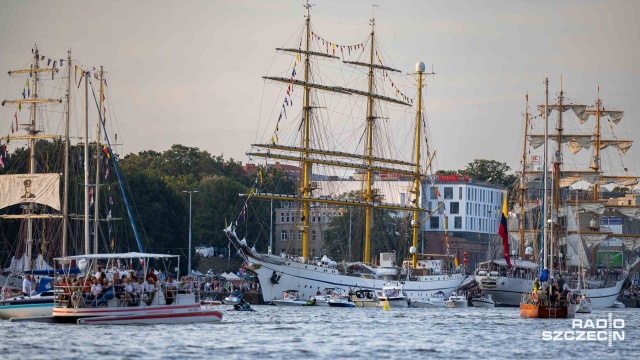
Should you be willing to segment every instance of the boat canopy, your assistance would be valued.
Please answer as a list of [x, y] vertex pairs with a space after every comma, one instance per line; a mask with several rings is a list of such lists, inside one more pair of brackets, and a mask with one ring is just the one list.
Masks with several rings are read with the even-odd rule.
[[87, 259], [121, 259], [125, 258], [129, 259], [146, 258], [177, 258], [180, 256], [178, 255], [158, 254], [148, 253], [132, 252], [127, 253], [105, 254], [92, 254], [71, 256], [56, 258], [55, 261], [65, 261]]
[[[535, 269], [539, 268], [538, 264], [533, 263], [529, 261], [523, 260], [515, 260], [513, 264], [513, 268]], [[487, 262], [482, 262], [478, 265], [482, 266], [486, 266], [490, 264], [494, 264], [498, 266], [504, 267], [508, 267], [507, 263], [506, 265], [506, 260], [502, 259], [494, 259], [496, 260], [485, 261]]]

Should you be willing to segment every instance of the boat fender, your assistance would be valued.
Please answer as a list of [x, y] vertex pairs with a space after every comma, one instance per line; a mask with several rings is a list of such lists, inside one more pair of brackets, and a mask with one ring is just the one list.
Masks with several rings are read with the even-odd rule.
[[274, 270], [270, 279], [273, 284], [279, 284], [279, 280], [281, 276], [277, 275], [276, 271]]

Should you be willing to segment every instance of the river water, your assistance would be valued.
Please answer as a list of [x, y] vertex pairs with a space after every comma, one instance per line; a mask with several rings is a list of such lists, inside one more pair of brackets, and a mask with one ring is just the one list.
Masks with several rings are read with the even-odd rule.
[[640, 309], [616, 309], [596, 310], [591, 314], [579, 314], [577, 319], [588, 320], [607, 319], [610, 312], [618, 327], [624, 320], [624, 328], [615, 331], [624, 331], [624, 340], [615, 339], [609, 347], [607, 341], [543, 341], [542, 330], [564, 332], [595, 330], [572, 328], [572, 319], [520, 319], [518, 308], [476, 308], [450, 309], [446, 308], [426, 309], [413, 308], [384, 310], [380, 308], [349, 308], [254, 306], [255, 312], [237, 312], [226, 305], [215, 307], [223, 312], [223, 322], [215, 324], [125, 326], [56, 324], [0, 321], [0, 359], [130, 358], [134, 357], [172, 359], [208, 358], [219, 359], [305, 359], [310, 358], [333, 359], [349, 358], [412, 359], [497, 359], [501, 358], [518, 359], [597, 359], [601, 358], [634, 359], [640, 357]]

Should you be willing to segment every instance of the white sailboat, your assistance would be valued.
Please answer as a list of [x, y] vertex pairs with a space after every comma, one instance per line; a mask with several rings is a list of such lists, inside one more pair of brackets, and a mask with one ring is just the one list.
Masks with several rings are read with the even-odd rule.
[[[579, 285], [580, 267], [593, 270], [592, 275], [583, 280], [587, 285], [593, 308], [608, 308], [613, 306], [630, 271], [640, 265], [640, 261], [630, 264], [622, 264], [621, 269], [613, 271], [608, 275], [601, 275], [593, 269], [597, 267], [595, 256], [597, 245], [608, 239], [617, 239], [631, 251], [640, 247], [640, 236], [601, 231], [600, 222], [605, 211], [614, 212], [619, 216], [634, 219], [640, 219], [639, 207], [608, 202], [602, 198], [602, 185], [615, 184], [619, 186], [633, 186], [638, 184], [638, 176], [621, 176], [613, 175], [601, 166], [601, 149], [613, 149], [624, 155], [633, 141], [604, 138], [601, 122], [606, 118], [614, 125], [622, 119], [623, 111], [605, 110], [599, 96], [593, 107], [579, 104], [566, 104], [561, 86], [558, 104], [548, 105], [548, 112], [540, 105], [541, 118], [545, 119], [555, 111], [558, 115], [555, 134], [547, 136], [550, 141], [555, 141], [557, 145], [552, 161], [555, 171], [548, 173], [552, 177], [551, 207], [550, 216], [552, 227], [549, 231], [551, 238], [549, 252], [551, 269], [555, 268], [563, 277], [572, 290], [584, 294], [586, 289]], [[509, 232], [519, 247], [518, 255], [512, 258], [514, 268], [510, 269], [504, 260], [491, 260], [481, 264], [482, 269], [477, 270], [475, 276], [481, 290], [491, 295], [503, 306], [518, 306], [523, 291], [531, 291], [534, 281], [539, 275], [539, 241], [540, 230], [536, 229], [544, 202], [543, 197], [535, 194], [542, 186], [533, 186], [540, 183], [544, 172], [527, 165], [527, 142], [535, 149], [544, 144], [544, 134], [527, 134], [526, 129], [523, 155], [520, 188], [522, 195], [519, 205], [515, 207], [520, 214], [518, 229]], [[577, 190], [569, 191], [569, 187], [579, 181], [585, 181], [592, 185], [591, 194], [583, 195], [574, 210], [587, 219], [590, 231], [578, 230], [572, 217], [567, 215], [571, 210], [569, 193]], [[590, 149], [594, 152], [588, 170], [560, 170], [563, 163], [564, 150], [568, 149], [571, 156], [583, 149]], [[573, 112], [582, 126], [591, 118], [595, 118], [595, 129], [592, 133], [566, 134], [563, 130], [563, 119]], [[529, 128], [531, 121], [527, 108], [525, 129]], [[585, 249], [590, 249], [593, 256], [590, 262]], [[525, 243], [530, 245], [525, 250]]]
[[[417, 241], [422, 222], [419, 214], [426, 211], [420, 207], [421, 183], [424, 171], [421, 143], [425, 137], [422, 110], [422, 95], [423, 79], [427, 74], [424, 63], [417, 63], [415, 76], [418, 84], [417, 109], [411, 132], [414, 141], [412, 161], [405, 161], [384, 156], [376, 142], [376, 119], [382, 118], [379, 103], [409, 106], [410, 100], [396, 88], [392, 96], [377, 93], [376, 79], [385, 79], [396, 70], [382, 64], [375, 42], [375, 19], [371, 19], [371, 33], [367, 45], [349, 46], [336, 45], [322, 39], [322, 48], [312, 48], [313, 41], [321, 38], [311, 28], [310, 4], [305, 4], [307, 10], [304, 33], [296, 44], [297, 48], [278, 49], [295, 56], [293, 73], [290, 78], [264, 77], [268, 80], [288, 84], [287, 93], [294, 87], [302, 87], [302, 119], [295, 127], [298, 135], [286, 137], [298, 144], [294, 146], [278, 144], [280, 119], [269, 144], [253, 144], [255, 149], [248, 156], [301, 163], [299, 194], [286, 195], [263, 192], [256, 186], [247, 196], [251, 199], [268, 199], [302, 203], [299, 227], [301, 256], [279, 256], [257, 253], [236, 235], [234, 223], [224, 230], [232, 244], [237, 248], [259, 278], [265, 302], [269, 302], [284, 292], [293, 289], [309, 294], [328, 288], [373, 290], [378, 293], [388, 281], [405, 279], [404, 290], [410, 299], [426, 299], [439, 292], [450, 293], [458, 288], [464, 279], [462, 271], [453, 267], [450, 255], [418, 254]], [[349, 264], [352, 268], [357, 267], [368, 274], [350, 272], [344, 269], [310, 261], [309, 247], [311, 214], [310, 209], [311, 204], [330, 204], [343, 208], [360, 207], [365, 209], [362, 263]], [[325, 106], [317, 101], [316, 92], [355, 97], [354, 101], [365, 100], [366, 116], [357, 126], [364, 127], [363, 142], [364, 154], [326, 148], [319, 136], [332, 136], [317, 128], [316, 110]], [[411, 229], [413, 242], [410, 259], [397, 263], [393, 252], [381, 252], [377, 268], [372, 267], [371, 245], [373, 209], [387, 209], [412, 213]], [[358, 68], [363, 67], [367, 73], [365, 90], [360, 90], [314, 83], [312, 80], [324, 78], [313, 73], [318, 67], [311, 65], [311, 59], [318, 58], [334, 61], [339, 59], [336, 53], [355, 53], [357, 51], [369, 58], [365, 61], [343, 61]], [[362, 187], [362, 201], [315, 195], [318, 186], [313, 180], [312, 167], [349, 168], [359, 172], [365, 180]], [[374, 179], [378, 171], [412, 178], [408, 204], [384, 203], [376, 199]], [[304, 80], [295, 79], [296, 74], [304, 75]]]

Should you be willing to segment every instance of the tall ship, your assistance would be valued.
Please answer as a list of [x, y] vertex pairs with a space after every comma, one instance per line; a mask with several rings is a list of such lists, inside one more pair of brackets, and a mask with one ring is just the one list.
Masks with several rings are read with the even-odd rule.
[[[370, 19], [371, 29], [369, 38], [360, 44], [340, 45], [323, 38], [311, 25], [311, 5], [307, 3], [305, 25], [293, 41], [294, 47], [279, 48], [277, 52], [291, 55], [290, 70], [285, 71], [286, 77], [264, 77], [267, 81], [285, 84], [281, 90], [286, 96], [269, 143], [253, 144], [249, 157], [299, 164], [296, 191], [284, 194], [262, 187], [262, 172], [258, 172], [254, 185], [249, 192], [239, 218], [244, 219], [248, 201], [262, 199], [299, 204], [300, 210], [294, 221], [301, 246], [300, 253], [278, 255], [259, 253], [237, 234], [243, 228], [234, 222], [224, 230], [232, 244], [238, 249], [250, 268], [259, 278], [265, 302], [271, 302], [285, 291], [296, 291], [307, 298], [327, 288], [350, 290], [370, 290], [380, 293], [384, 285], [392, 281], [402, 281], [404, 291], [411, 300], [425, 300], [440, 292], [448, 294], [456, 290], [464, 280], [464, 268], [454, 265], [452, 256], [445, 254], [423, 254], [418, 252], [418, 241], [425, 216], [430, 210], [421, 208], [423, 180], [434, 155], [428, 151], [426, 126], [422, 95], [423, 83], [428, 74], [423, 63], [418, 63], [413, 78], [418, 83], [415, 101], [401, 91], [393, 75], [400, 72], [389, 66], [376, 42], [375, 18]], [[317, 206], [326, 206], [362, 214], [364, 224], [363, 237], [352, 242], [361, 243], [362, 261], [353, 263], [348, 258], [339, 264], [327, 258], [312, 257], [309, 249], [317, 234], [309, 228], [316, 220]], [[392, 246], [379, 247], [379, 258], [372, 257], [375, 227], [381, 225], [377, 214], [383, 210], [408, 219], [407, 241], [402, 244], [406, 249]], [[406, 180], [407, 202], [398, 204], [382, 197], [379, 188], [381, 174], [398, 176]], [[347, 177], [363, 180], [355, 197], [345, 193], [323, 194], [318, 181], [320, 172], [338, 181]], [[408, 139], [402, 152], [385, 131], [402, 128], [401, 135]], [[398, 108], [406, 113], [405, 122], [394, 123], [386, 113], [389, 108]], [[323, 65], [347, 72], [332, 78], [320, 72]], [[287, 110], [291, 118], [294, 102], [302, 107], [295, 121], [286, 122]], [[407, 254], [406, 259], [395, 257], [402, 251]]]
[[[626, 190], [638, 183], [638, 175], [630, 175], [621, 158], [631, 147], [632, 141], [616, 137], [615, 127], [622, 119], [624, 112], [604, 105], [599, 95], [593, 105], [578, 104], [566, 99], [561, 84], [556, 104], [538, 105], [539, 115], [531, 116], [527, 98], [521, 166], [518, 183], [513, 194], [514, 203], [509, 230], [509, 241], [513, 252], [504, 254], [510, 259], [495, 259], [482, 263], [475, 273], [475, 280], [482, 291], [492, 295], [501, 305], [518, 306], [524, 292], [532, 292], [535, 279], [539, 279], [545, 269], [551, 281], [562, 286], [567, 285], [569, 291], [579, 295], [588, 294], [594, 308], [608, 308], [613, 306], [627, 276], [638, 267], [639, 262], [622, 261], [623, 251], [610, 251], [614, 248], [623, 248], [632, 251], [640, 247], [640, 238], [630, 225], [639, 218], [638, 204], [631, 204], [631, 197], [611, 199], [611, 192], [603, 186], [610, 185]], [[538, 154], [535, 149], [550, 143], [548, 154]], [[555, 120], [554, 132], [548, 133], [549, 125], [553, 125]], [[615, 254], [620, 259], [613, 261], [608, 257]], [[602, 163], [604, 157], [609, 163]]]

